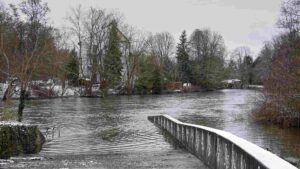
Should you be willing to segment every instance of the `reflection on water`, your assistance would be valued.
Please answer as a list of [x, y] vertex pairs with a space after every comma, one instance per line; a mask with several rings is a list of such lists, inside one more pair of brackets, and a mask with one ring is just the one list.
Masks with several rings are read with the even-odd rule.
[[[251, 117], [251, 112], [260, 106], [262, 95], [258, 91], [252, 90], [223, 90], [211, 92], [150, 96], [123, 96], [103, 98], [76, 98], [45, 100], [34, 100], [29, 102], [25, 114], [24, 118], [26, 122], [38, 124], [43, 132], [47, 134], [47, 142], [44, 146], [42, 152], [38, 155], [46, 159], [36, 162], [20, 163], [29, 168], [58, 168], [62, 167], [73, 168], [190, 168], [198, 168], [203, 165], [201, 162], [182, 149], [160, 130], [147, 120], [147, 116], [151, 115], [168, 114], [178, 119], [186, 122], [199, 124], [225, 130], [230, 132], [285, 157], [293, 156], [295, 157], [299, 156], [300, 138], [299, 130], [294, 130], [290, 129], [286, 131], [273, 127], [265, 127], [254, 122]], [[12, 168], [19, 168], [15, 164]]]

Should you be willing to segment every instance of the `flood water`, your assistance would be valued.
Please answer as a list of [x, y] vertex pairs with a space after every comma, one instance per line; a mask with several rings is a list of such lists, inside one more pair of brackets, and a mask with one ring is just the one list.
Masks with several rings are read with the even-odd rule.
[[72, 98], [45, 100], [32, 100], [27, 102], [23, 120], [28, 123], [38, 124], [41, 130], [48, 138], [40, 154], [22, 157], [14, 157], [12, 163], [0, 166], [6, 168], [41, 168], [45, 169], [56, 168], [175, 168], [206, 168], [198, 159], [180, 147], [169, 137], [147, 120], [147, 116], [154, 115], [167, 114], [182, 121], [221, 129], [232, 133], [271, 151], [283, 157], [300, 157], [300, 131], [296, 129], [281, 129], [276, 127], [264, 126], [253, 121], [252, 112], [259, 107], [262, 101], [262, 94], [255, 90], [220, 90], [221, 91], [184, 94], [138, 96], [115, 96], [104, 98]]

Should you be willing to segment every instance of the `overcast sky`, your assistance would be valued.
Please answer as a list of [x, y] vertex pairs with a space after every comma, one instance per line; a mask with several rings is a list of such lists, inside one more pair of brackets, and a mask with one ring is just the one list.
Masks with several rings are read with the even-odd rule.
[[[50, 23], [56, 27], [62, 27], [66, 22], [66, 15], [70, 10], [70, 8], [81, 4], [85, 9], [91, 6], [116, 10], [125, 15], [125, 22], [137, 28], [154, 33], [157, 32], [167, 31], [173, 34], [177, 40], [182, 31], [186, 30], [189, 35], [197, 28], [208, 28], [221, 34], [229, 51], [239, 46], [249, 46], [256, 56], [262, 46], [264, 41], [271, 40], [271, 37], [278, 31], [275, 24], [279, 15], [281, 0], [42, 0], [47, 2], [51, 10], [49, 16], [51, 20]], [[21, 0], [3, 0], [6, 4], [19, 2]]]

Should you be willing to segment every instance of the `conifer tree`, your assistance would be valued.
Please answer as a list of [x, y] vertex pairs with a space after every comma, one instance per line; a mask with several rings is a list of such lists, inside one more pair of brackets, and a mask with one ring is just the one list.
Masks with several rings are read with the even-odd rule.
[[68, 62], [66, 64], [64, 68], [66, 73], [67, 79], [69, 80], [70, 84], [74, 85], [72, 86], [77, 86], [79, 81], [79, 63], [77, 58], [77, 54], [75, 50], [76, 49], [73, 49], [70, 54], [70, 58]]
[[187, 51], [188, 49], [187, 39], [186, 35], [186, 31], [183, 31], [180, 37], [180, 41], [178, 45], [177, 46], [177, 60], [178, 66], [179, 78], [181, 82], [188, 82], [190, 81], [191, 71], [189, 63], [189, 56]]
[[107, 80], [108, 87], [114, 87], [120, 84], [121, 78], [122, 65], [121, 56], [122, 55], [120, 50], [119, 48], [119, 44], [120, 40], [118, 36], [118, 32], [117, 23], [116, 21], [112, 21], [111, 24], [111, 28], [110, 32], [109, 39], [106, 56], [104, 60], [104, 66], [105, 73], [104, 71], [105, 78], [106, 82]]

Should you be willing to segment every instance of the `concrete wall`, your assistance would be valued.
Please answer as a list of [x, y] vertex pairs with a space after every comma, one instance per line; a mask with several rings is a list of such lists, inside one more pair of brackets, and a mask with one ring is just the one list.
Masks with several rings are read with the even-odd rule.
[[287, 162], [283, 160], [277, 156], [251, 143], [227, 132], [207, 127], [202, 126], [183, 123], [167, 115], [163, 115], [161, 116], [152, 116], [148, 117], [149, 120], [161, 128], [167, 131], [183, 145], [190, 152], [203, 161], [206, 165], [212, 169], [297, 169]]

